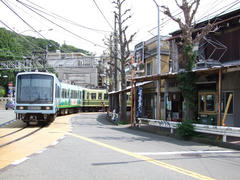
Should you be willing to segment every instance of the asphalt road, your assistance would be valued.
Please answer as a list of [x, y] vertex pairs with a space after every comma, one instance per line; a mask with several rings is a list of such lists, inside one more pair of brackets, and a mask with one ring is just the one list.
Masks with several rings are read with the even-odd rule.
[[238, 172], [240, 165], [240, 152], [228, 149], [185, 141], [178, 140], [168, 137], [162, 136], [131, 129], [126, 126], [115, 126], [108, 122], [104, 114], [94, 113], [78, 114], [71, 119], [72, 131], [67, 134], [64, 139], [59, 140], [56, 144], [50, 146], [43, 150], [28, 157], [20, 162], [0, 170], [0, 179], [13, 180], [38, 180], [47, 179], [52, 180], [71, 179], [84, 179], [93, 180], [97, 179], [112, 180], [147, 179], [145, 180], [158, 179], [176, 179], [180, 180], [193, 179], [240, 179], [240, 175]]

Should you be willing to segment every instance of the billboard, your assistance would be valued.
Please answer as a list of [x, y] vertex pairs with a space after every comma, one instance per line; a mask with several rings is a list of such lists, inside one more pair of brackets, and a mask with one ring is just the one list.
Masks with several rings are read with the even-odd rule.
[[137, 44], [134, 49], [134, 62], [138, 64], [137, 71], [143, 71], [144, 73], [144, 42], [140, 42], [142, 43]]

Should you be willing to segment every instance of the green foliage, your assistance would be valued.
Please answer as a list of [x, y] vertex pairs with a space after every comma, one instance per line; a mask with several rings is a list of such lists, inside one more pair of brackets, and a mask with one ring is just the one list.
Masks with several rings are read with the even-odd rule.
[[195, 110], [196, 106], [196, 102], [195, 104], [197, 91], [196, 82], [197, 78], [195, 73], [193, 72], [181, 72], [180, 74], [179, 72], [177, 79], [178, 83], [178, 87], [180, 90], [184, 98], [185, 99], [189, 100], [189, 103], [192, 110]]
[[0, 97], [3, 97], [6, 93], [6, 91], [4, 87], [0, 86]]
[[70, 45], [63, 44], [61, 48], [62, 50], [63, 51], [67, 53], [70, 52], [80, 52], [87, 55], [92, 55], [90, 52], [82, 49], [80, 49]]
[[[180, 90], [189, 107], [192, 112], [195, 112], [196, 108], [197, 108], [196, 103], [196, 99], [197, 89], [196, 85], [197, 77], [195, 73], [193, 72], [192, 71], [193, 65], [194, 67], [196, 57], [196, 53], [193, 52], [193, 50], [192, 46], [186, 46], [181, 50], [183, 50], [184, 56], [186, 59], [185, 72], [183, 72], [179, 73], [177, 79], [178, 83], [178, 87]], [[189, 121], [190, 119], [191, 118], [192, 118], [193, 121], [194, 117], [192, 117], [187, 117]]]
[[185, 65], [186, 72], [187, 71], [192, 71], [193, 66], [194, 68], [196, 58], [196, 54], [193, 50], [193, 47], [191, 45], [187, 45], [183, 47], [182, 50], [183, 53], [185, 58], [186, 58], [186, 62], [187, 62]]
[[56, 52], [57, 49], [61, 49], [65, 52], [81, 52], [87, 55], [91, 55], [92, 54], [88, 51], [64, 44], [61, 47], [59, 43], [58, 43], [52, 40], [37, 38], [29, 36], [23, 36], [7, 30], [3, 28], [0, 28], [0, 60], [9, 60], [20, 59], [24, 56], [28, 56], [32, 57], [33, 51], [42, 51], [47, 49], [50, 52]]
[[178, 135], [185, 140], [189, 140], [190, 139], [195, 135], [194, 128], [194, 127], [191, 121], [187, 120], [184, 121], [178, 125], [177, 130]]

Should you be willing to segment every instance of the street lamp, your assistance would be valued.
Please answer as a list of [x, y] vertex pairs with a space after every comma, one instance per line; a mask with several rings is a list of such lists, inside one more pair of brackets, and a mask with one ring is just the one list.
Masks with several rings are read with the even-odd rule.
[[[161, 74], [161, 62], [160, 47], [161, 46], [160, 41], [160, 7], [156, 1], [154, 0], [153, 0], [156, 6], [157, 6], [158, 14], [158, 30], [157, 51], [157, 74]], [[160, 105], [160, 90], [159, 83], [160, 83], [162, 82], [158, 80], [157, 83], [157, 96], [156, 111], [156, 118], [159, 119], [160, 119], [160, 107], [159, 109]]]

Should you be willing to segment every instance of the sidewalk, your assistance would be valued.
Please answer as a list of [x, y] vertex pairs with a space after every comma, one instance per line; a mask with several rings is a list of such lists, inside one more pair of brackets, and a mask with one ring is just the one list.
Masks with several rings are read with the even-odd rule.
[[[240, 137], [232, 137], [228, 136], [227, 138], [227, 142], [222, 142], [222, 137], [217, 135], [201, 133], [198, 133], [199, 135], [195, 137], [192, 138], [191, 141], [206, 144], [223, 147], [233, 149], [240, 150]], [[180, 139], [177, 134], [175, 129], [173, 134], [170, 133], [170, 129], [159, 127], [149, 125], [145, 125], [140, 127], [130, 127], [136, 130], [141, 130], [146, 132], [155, 133], [160, 135], [169, 136], [175, 138]]]
[[7, 124], [12, 122], [16, 120], [16, 116], [14, 110], [0, 110], [0, 127], [5, 126]]

